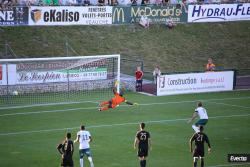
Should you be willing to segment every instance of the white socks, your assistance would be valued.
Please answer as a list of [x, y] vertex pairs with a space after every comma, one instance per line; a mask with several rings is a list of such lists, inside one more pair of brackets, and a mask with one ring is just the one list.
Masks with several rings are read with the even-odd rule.
[[92, 157], [88, 157], [89, 163], [90, 161], [90, 166], [93, 167], [94, 167], [94, 166], [93, 162]]
[[[93, 162], [92, 157], [88, 157], [89, 163], [90, 161], [90, 166], [93, 167], [94, 167], [94, 166]], [[80, 160], [80, 167], [83, 167], [84, 166], [84, 162], [83, 158], [81, 159]]]
[[192, 127], [197, 134], [199, 131], [199, 127], [198, 127], [194, 125], [192, 125]]
[[84, 166], [84, 162], [82, 157], [80, 160], [80, 167], [83, 167]]

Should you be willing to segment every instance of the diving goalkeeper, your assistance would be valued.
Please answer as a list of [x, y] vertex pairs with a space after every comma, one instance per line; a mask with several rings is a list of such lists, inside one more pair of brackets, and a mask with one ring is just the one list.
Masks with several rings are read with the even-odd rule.
[[124, 102], [129, 105], [138, 105], [138, 103], [133, 103], [128, 101], [123, 97], [124, 91], [124, 89], [122, 89], [120, 93], [118, 93], [116, 88], [114, 87], [113, 89], [114, 97], [108, 101], [106, 101], [100, 104], [101, 109], [100, 107], [99, 110], [99, 111], [103, 111], [108, 109], [111, 108], [113, 109], [114, 108], [118, 106], [122, 103]]

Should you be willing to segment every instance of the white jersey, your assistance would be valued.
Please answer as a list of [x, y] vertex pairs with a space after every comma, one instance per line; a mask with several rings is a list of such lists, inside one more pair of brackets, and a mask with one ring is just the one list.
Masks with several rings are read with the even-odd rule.
[[201, 107], [199, 107], [195, 109], [195, 112], [199, 115], [200, 119], [208, 119], [208, 116], [205, 108]]
[[85, 149], [90, 148], [89, 141], [90, 143], [90, 138], [91, 136], [89, 131], [84, 130], [80, 130], [77, 134], [78, 137], [79, 135], [79, 144], [80, 142], [79, 147], [79, 149]]

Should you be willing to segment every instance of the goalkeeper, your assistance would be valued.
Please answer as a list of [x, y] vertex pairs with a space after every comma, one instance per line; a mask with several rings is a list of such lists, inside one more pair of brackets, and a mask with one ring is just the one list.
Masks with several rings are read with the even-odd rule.
[[124, 102], [129, 105], [138, 105], [138, 103], [133, 103], [128, 101], [123, 97], [124, 91], [124, 89], [121, 89], [123, 90], [119, 93], [118, 93], [116, 88], [114, 87], [113, 89], [114, 97], [108, 101], [106, 101], [100, 104], [101, 109], [100, 107], [99, 110], [99, 111], [103, 111], [108, 109], [110, 108], [114, 108], [118, 106], [122, 103]]

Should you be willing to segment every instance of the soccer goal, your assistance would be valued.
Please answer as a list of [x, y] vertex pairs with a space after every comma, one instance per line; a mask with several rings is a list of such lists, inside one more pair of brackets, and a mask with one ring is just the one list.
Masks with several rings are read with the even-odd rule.
[[[35, 104], [53, 103], [72, 102], [98, 101], [108, 97], [112, 94], [111, 88], [120, 81], [120, 55], [101, 55], [97, 56], [89, 56], [67, 57], [39, 58], [17, 59], [0, 59], [0, 106]], [[119, 83], [117, 89], [119, 90]]]

